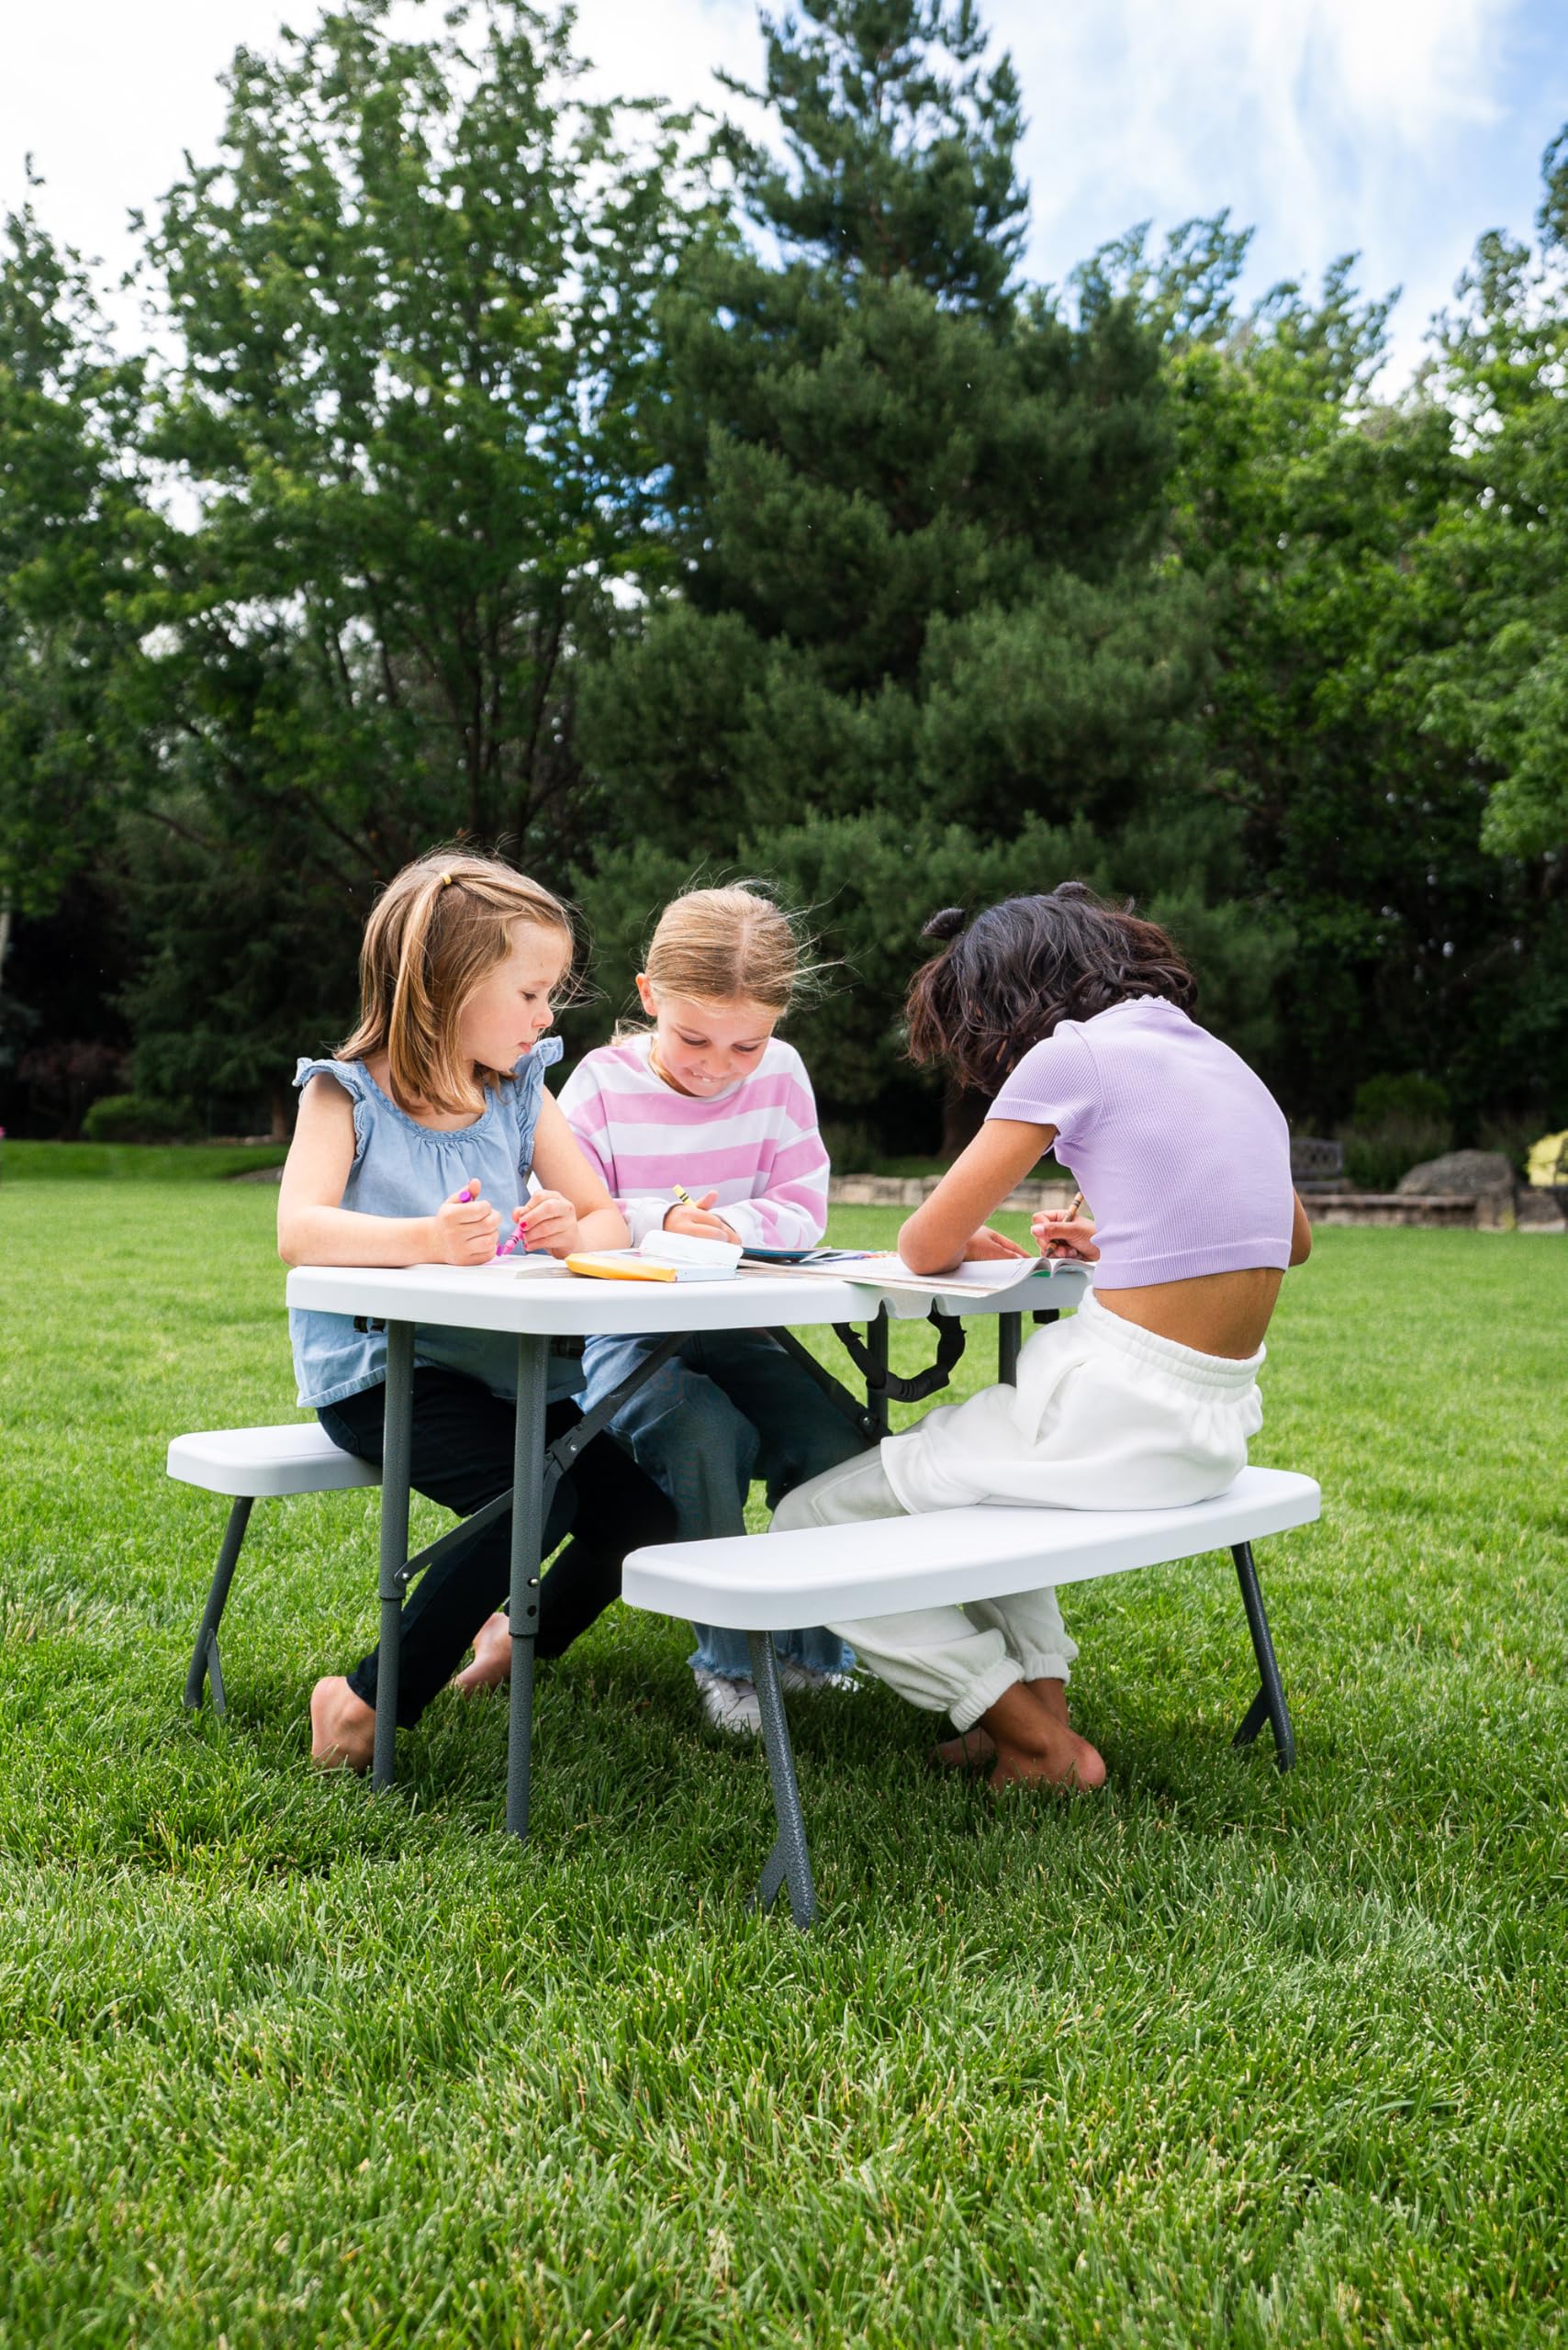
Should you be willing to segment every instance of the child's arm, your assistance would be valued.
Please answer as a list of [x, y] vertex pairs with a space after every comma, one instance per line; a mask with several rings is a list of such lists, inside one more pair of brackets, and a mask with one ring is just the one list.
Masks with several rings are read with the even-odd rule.
[[476, 1195], [470, 1202], [455, 1195], [430, 1216], [391, 1217], [343, 1209], [340, 1203], [355, 1158], [352, 1097], [332, 1078], [318, 1075], [305, 1086], [280, 1188], [278, 1210], [278, 1250], [287, 1265], [402, 1266], [423, 1262], [481, 1263], [492, 1258], [500, 1220], [498, 1211]]
[[898, 1251], [911, 1270], [924, 1276], [949, 1270], [969, 1257], [1029, 1256], [1027, 1250], [985, 1228], [985, 1221], [1032, 1170], [1056, 1136], [1056, 1127], [1002, 1119], [989, 1119], [925, 1202], [903, 1225], [898, 1237]]
[[693, 1207], [674, 1207], [664, 1215], [665, 1227], [739, 1241], [745, 1248], [812, 1248], [822, 1241], [826, 1226], [828, 1158], [814, 1130], [809, 1141], [802, 1136], [778, 1155], [767, 1190], [749, 1198], [716, 1206], [717, 1192], [706, 1192]]
[[1312, 1237], [1310, 1223], [1300, 1197], [1293, 1192], [1294, 1214], [1289, 1259], [1289, 1266], [1294, 1267], [1305, 1261], [1311, 1253]]
[[[637, 1246], [645, 1236], [660, 1228], [669, 1203], [668, 1197], [624, 1196], [619, 1192], [612, 1142], [593, 1053], [578, 1063], [562, 1088], [557, 1106], [591, 1175], [599, 1178], [606, 1194], [623, 1221], [631, 1246]], [[628, 1246], [627, 1238], [609, 1245]], [[532, 1205], [529, 1211], [532, 1235]]]
[[587, 1158], [556, 1100], [544, 1092], [533, 1139], [533, 1171], [543, 1188], [513, 1211], [515, 1221], [526, 1223], [529, 1249], [546, 1251], [559, 1259], [577, 1250], [625, 1248], [629, 1239], [628, 1228], [601, 1176]]
[[703, 1192], [697, 1204], [668, 1209], [662, 1218], [666, 1228], [727, 1237], [749, 1248], [798, 1248], [815, 1247], [826, 1229], [830, 1162], [817, 1123], [814, 1098], [804, 1065], [791, 1048], [786, 1048], [768, 1075], [776, 1084], [782, 1080], [782, 1097], [775, 1103], [772, 1131], [757, 1144], [759, 1164], [752, 1180], [762, 1185], [749, 1196], [714, 1206], [717, 1194], [704, 1186], [700, 1159], [686, 1181]]

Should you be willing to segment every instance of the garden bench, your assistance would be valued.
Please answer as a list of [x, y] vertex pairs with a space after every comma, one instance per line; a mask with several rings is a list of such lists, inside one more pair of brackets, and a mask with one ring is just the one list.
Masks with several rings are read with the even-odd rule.
[[176, 1480], [231, 1497], [231, 1506], [185, 1684], [185, 1704], [191, 1710], [201, 1705], [204, 1684], [210, 1677], [215, 1708], [220, 1716], [226, 1708], [217, 1635], [255, 1499], [371, 1486], [380, 1483], [377, 1468], [339, 1449], [316, 1420], [274, 1426], [200, 1432], [182, 1436], [169, 1443], [166, 1472]]
[[1247, 1744], [1268, 1720], [1282, 1773], [1294, 1762], [1294, 1742], [1250, 1549], [1253, 1541], [1317, 1519], [1321, 1490], [1307, 1476], [1249, 1466], [1224, 1494], [1183, 1508], [1096, 1512], [986, 1506], [770, 1534], [648, 1547], [628, 1555], [622, 1596], [633, 1607], [747, 1632], [778, 1830], [760, 1881], [759, 1898], [766, 1910], [787, 1885], [794, 1922], [804, 1929], [816, 1916], [815, 1895], [772, 1636], [775, 1631], [955, 1603], [972, 1602], [1182, 1561], [1221, 1547], [1233, 1552], [1261, 1684], [1232, 1742]]

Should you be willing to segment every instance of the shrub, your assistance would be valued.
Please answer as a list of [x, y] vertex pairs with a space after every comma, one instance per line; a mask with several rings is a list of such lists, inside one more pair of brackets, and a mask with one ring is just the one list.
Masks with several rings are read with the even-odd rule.
[[871, 1171], [876, 1169], [882, 1155], [878, 1135], [869, 1125], [857, 1121], [825, 1121], [821, 1130], [834, 1176]]
[[1412, 1120], [1444, 1125], [1446, 1139], [1438, 1147], [1439, 1151], [1451, 1147], [1450, 1102], [1443, 1084], [1419, 1072], [1399, 1075], [1380, 1075], [1364, 1081], [1356, 1091], [1351, 1123], [1358, 1131], [1376, 1129], [1391, 1120]]
[[1534, 1143], [1528, 1154], [1528, 1178], [1532, 1186], [1553, 1187], [1568, 1181], [1568, 1130], [1541, 1136]]
[[1390, 1192], [1410, 1168], [1445, 1153], [1451, 1147], [1452, 1128], [1447, 1120], [1403, 1113], [1391, 1113], [1373, 1122], [1342, 1130], [1348, 1181], [1358, 1190]]
[[162, 1143], [194, 1139], [198, 1127], [191, 1103], [157, 1102], [130, 1093], [102, 1096], [85, 1112], [81, 1127], [83, 1140], [104, 1143]]

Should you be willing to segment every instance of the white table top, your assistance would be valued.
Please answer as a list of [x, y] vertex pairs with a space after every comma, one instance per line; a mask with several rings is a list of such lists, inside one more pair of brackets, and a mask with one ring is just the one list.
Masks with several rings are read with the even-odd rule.
[[922, 1319], [933, 1303], [945, 1314], [984, 1316], [1045, 1308], [1071, 1311], [1081, 1303], [1088, 1279], [1081, 1269], [1057, 1262], [1050, 1272], [1028, 1275], [1007, 1290], [983, 1292], [932, 1282], [929, 1297], [914, 1292], [883, 1292], [843, 1279], [743, 1271], [731, 1281], [671, 1282], [605, 1281], [546, 1272], [520, 1272], [510, 1262], [472, 1268], [428, 1264], [406, 1268], [303, 1267], [291, 1270], [286, 1291], [289, 1306], [393, 1321], [521, 1334], [582, 1336], [819, 1326], [867, 1322], [884, 1301], [894, 1319]]

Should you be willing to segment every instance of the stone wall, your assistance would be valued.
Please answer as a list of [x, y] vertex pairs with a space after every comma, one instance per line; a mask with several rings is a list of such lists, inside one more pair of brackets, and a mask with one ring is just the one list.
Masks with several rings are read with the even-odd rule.
[[[830, 1178], [830, 1202], [835, 1205], [868, 1205], [917, 1208], [935, 1189], [940, 1177], [902, 1178], [861, 1174]], [[1030, 1214], [1047, 1208], [1067, 1208], [1074, 1195], [1071, 1183], [1064, 1180], [1057, 1181], [1029, 1181], [1019, 1186], [1003, 1203], [1006, 1208]]]

